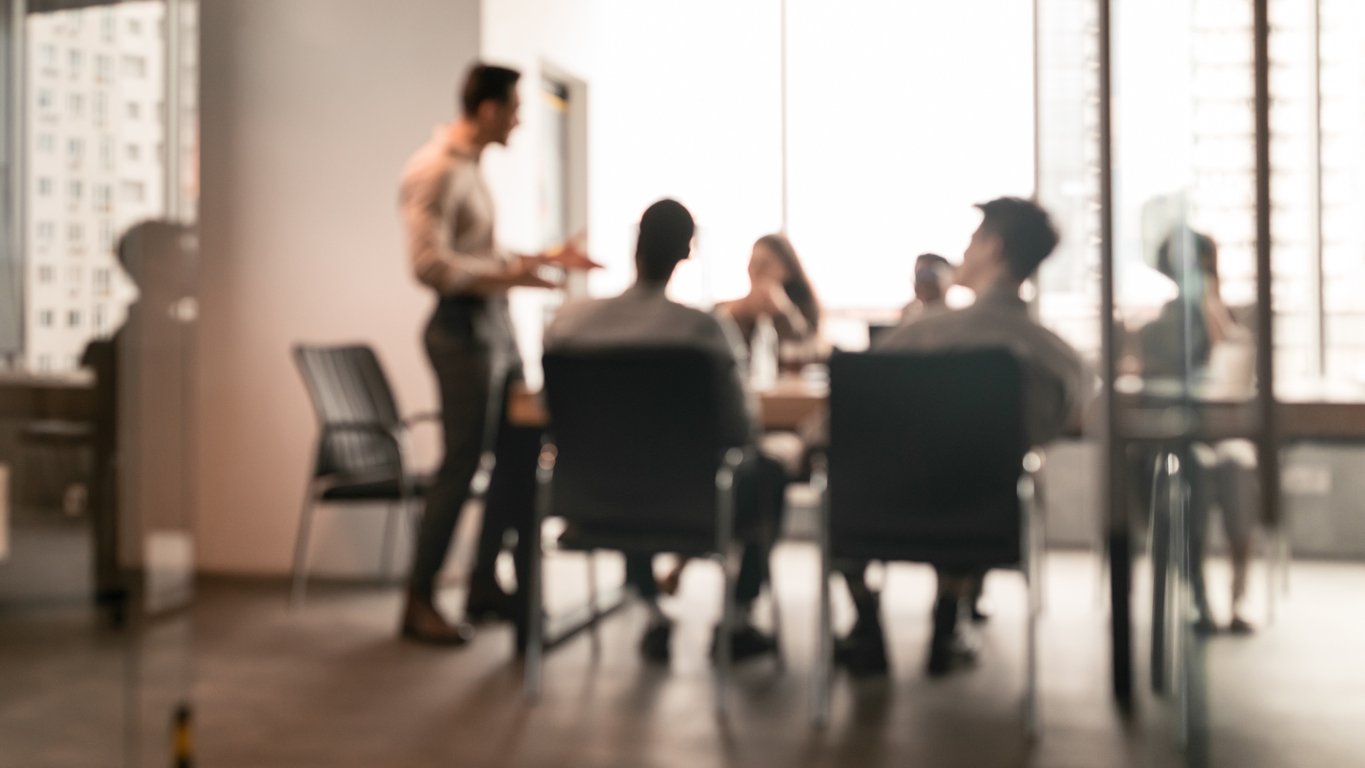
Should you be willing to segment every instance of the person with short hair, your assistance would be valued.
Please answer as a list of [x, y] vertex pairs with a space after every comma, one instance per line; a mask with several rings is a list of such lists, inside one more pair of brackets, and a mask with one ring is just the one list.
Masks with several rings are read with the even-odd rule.
[[[490, 145], [504, 145], [519, 122], [518, 71], [481, 63], [470, 67], [458, 96], [459, 117], [436, 129], [431, 139], [411, 157], [402, 175], [400, 207], [407, 238], [407, 252], [414, 277], [437, 294], [436, 307], [424, 330], [424, 345], [438, 381], [443, 431], [443, 457], [428, 494], [419, 527], [401, 626], [401, 636], [421, 642], [461, 646], [473, 635], [468, 623], [449, 623], [435, 607], [435, 583], [485, 448], [492, 445], [497, 458], [489, 483], [477, 559], [470, 577], [465, 616], [491, 615], [523, 623], [518, 597], [504, 593], [496, 581], [495, 566], [505, 530], [521, 528], [533, 518], [534, 470], [539, 441], [535, 430], [510, 428], [505, 421], [504, 399], [508, 383], [521, 378], [521, 363], [508, 306], [507, 292], [514, 287], [557, 288], [540, 274], [541, 266], [588, 270], [596, 266], [572, 239], [563, 249], [532, 255], [515, 254], [496, 246], [493, 201], [479, 166], [484, 151]], [[519, 544], [515, 557], [519, 584], [525, 584], [527, 554]]]
[[[956, 274], [956, 282], [976, 293], [975, 303], [965, 308], [935, 313], [891, 331], [879, 341], [875, 349], [926, 352], [1002, 348], [1016, 355], [1022, 371], [1024, 434], [1030, 445], [1040, 446], [1060, 435], [1068, 423], [1077, 420], [1091, 385], [1077, 353], [1059, 337], [1034, 321], [1020, 295], [1021, 284], [1035, 273], [1040, 263], [1052, 252], [1060, 239], [1046, 212], [1033, 201], [1004, 196], [976, 206], [982, 213], [982, 222], [972, 236]], [[978, 574], [939, 572], [927, 672], [932, 676], [940, 676], [973, 659], [974, 652], [956, 632], [960, 605], [971, 599]], [[836, 659], [856, 673], [881, 674], [888, 668], [879, 614], [880, 602], [876, 593], [855, 588], [862, 583], [863, 564], [850, 568], [842, 568], [854, 593], [857, 616], [853, 629], [836, 647]]]
[[[651, 205], [641, 217], [635, 260], [637, 281], [618, 297], [571, 302], [562, 307], [545, 334], [546, 351], [589, 351], [656, 347], [698, 349], [716, 356], [726, 374], [718, 383], [722, 400], [724, 437], [731, 446], [750, 446], [757, 438], [756, 409], [740, 373], [739, 359], [743, 356], [743, 342], [731, 324], [714, 315], [668, 300], [666, 287], [678, 263], [689, 257], [695, 226], [690, 212], [679, 202], [666, 198]], [[787, 476], [779, 463], [754, 451], [735, 471], [736, 530], [744, 545], [734, 598], [743, 620], [730, 638], [732, 658], [741, 660], [776, 651], [775, 638], [755, 628], [748, 618], [763, 584], [768, 580], [768, 555], [780, 524]], [[651, 618], [640, 644], [642, 656], [659, 664], [669, 660], [672, 623], [658, 604], [660, 590], [652, 569], [652, 556], [627, 556], [627, 582], [648, 602]]]
[[918, 255], [915, 260], [913, 280], [913, 287], [915, 298], [902, 309], [900, 323], [904, 324], [915, 321], [929, 313], [946, 308], [947, 291], [954, 281], [954, 268], [946, 258], [938, 254], [926, 252]]

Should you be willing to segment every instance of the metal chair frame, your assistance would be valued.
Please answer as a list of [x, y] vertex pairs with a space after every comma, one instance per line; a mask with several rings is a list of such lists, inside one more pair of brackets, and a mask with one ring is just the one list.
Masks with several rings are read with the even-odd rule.
[[[401, 419], [385, 374], [374, 351], [366, 345], [315, 346], [299, 345], [294, 348], [295, 361], [305, 381], [320, 427], [314, 446], [315, 462], [307, 478], [295, 541], [291, 579], [291, 605], [300, 606], [305, 598], [313, 517], [319, 503], [370, 503], [386, 500], [379, 579], [392, 578], [395, 530], [402, 512], [406, 512], [415, 531], [414, 509], [420, 477], [412, 469], [410, 431], [416, 424], [440, 420], [439, 412], [424, 412]], [[373, 453], [365, 457], [373, 465], [362, 469], [347, 467], [335, 449], [345, 438], [372, 438], [371, 446], [382, 446], [383, 460], [375, 465]], [[333, 376], [370, 377], [365, 383], [373, 389], [362, 396], [353, 391], [343, 392], [339, 404], [331, 391], [326, 393], [316, 366], [325, 366]], [[326, 499], [325, 495], [334, 489], [392, 480], [397, 485], [397, 499], [382, 494]], [[338, 419], [332, 411], [341, 410], [371, 412], [370, 418]], [[327, 466], [322, 457], [330, 457], [337, 466]]]
[[[1026, 679], [1022, 709], [1024, 729], [1031, 739], [1038, 735], [1041, 720], [1038, 692], [1038, 619], [1043, 609], [1044, 513], [1041, 502], [1039, 474], [1043, 465], [1042, 452], [1035, 450], [1024, 453], [1014, 491], [1018, 497], [1020, 518], [1018, 560], [1012, 569], [1019, 570], [1027, 585], [1026, 656]], [[814, 677], [812, 712], [812, 722], [818, 729], [828, 725], [831, 708], [834, 637], [830, 581], [833, 571], [829, 470], [826, 456], [816, 456], [810, 482], [820, 497], [819, 547], [820, 551], [820, 612], [817, 642], [818, 654]], [[1001, 358], [1008, 354], [998, 349], [969, 353], [946, 353], [953, 355]], [[832, 371], [831, 388], [839, 386], [836, 372]], [[919, 559], [894, 556], [883, 560]], [[879, 352], [870, 355], [892, 356], [896, 353]], [[831, 434], [831, 448], [835, 448], [835, 435]], [[924, 359], [940, 355], [914, 355]]]

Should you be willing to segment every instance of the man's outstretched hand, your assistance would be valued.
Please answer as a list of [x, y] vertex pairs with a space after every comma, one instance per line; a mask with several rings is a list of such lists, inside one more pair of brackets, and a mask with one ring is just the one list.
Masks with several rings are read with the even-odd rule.
[[557, 248], [548, 249], [538, 257], [543, 264], [562, 268], [571, 271], [588, 271], [594, 269], [602, 268], [603, 265], [591, 259], [583, 246], [584, 233], [580, 233], [571, 238]]

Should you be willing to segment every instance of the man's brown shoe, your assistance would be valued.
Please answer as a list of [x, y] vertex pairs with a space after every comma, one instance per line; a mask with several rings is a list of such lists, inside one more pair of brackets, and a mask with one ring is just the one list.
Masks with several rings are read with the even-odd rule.
[[449, 623], [435, 607], [431, 600], [410, 596], [404, 610], [400, 633], [403, 638], [422, 643], [447, 646], [462, 646], [473, 638], [473, 629], [467, 622]]

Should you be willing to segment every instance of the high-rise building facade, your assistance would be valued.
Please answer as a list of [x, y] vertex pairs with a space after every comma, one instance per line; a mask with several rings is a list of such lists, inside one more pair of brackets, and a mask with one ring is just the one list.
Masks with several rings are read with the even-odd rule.
[[114, 332], [122, 320], [129, 295], [114, 252], [120, 233], [138, 221], [163, 215], [165, 208], [165, 6], [159, 2], [133, 2], [110, 6], [31, 15], [27, 21], [28, 58], [26, 75], [26, 171], [25, 365], [35, 371], [74, 369], [88, 340]]

